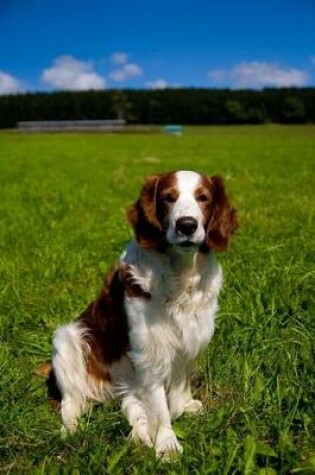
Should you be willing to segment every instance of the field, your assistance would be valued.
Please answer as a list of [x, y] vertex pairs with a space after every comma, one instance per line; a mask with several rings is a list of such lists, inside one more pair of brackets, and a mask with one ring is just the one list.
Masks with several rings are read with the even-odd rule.
[[[22, 135], [12, 132], [0, 132], [0, 274], [0, 468], [3, 473], [139, 474], [264, 474], [315, 473], [315, 440], [314, 313], [311, 304], [314, 297], [314, 220], [314, 192], [315, 126], [287, 127], [268, 125], [259, 127], [235, 127], [187, 128], [182, 138], [153, 134], [100, 135], [96, 134]], [[172, 169], [193, 169], [224, 176], [232, 199], [239, 211], [241, 226], [229, 251], [218, 256], [224, 268], [225, 284], [221, 296], [215, 336], [208, 349], [198, 360], [193, 378], [195, 395], [203, 400], [206, 409], [201, 415], [180, 418], [174, 426], [184, 448], [183, 456], [169, 464], [156, 461], [153, 451], [130, 443], [127, 439], [129, 428], [116, 403], [108, 403], [91, 409], [84, 419], [83, 430], [65, 440], [60, 437], [60, 416], [47, 400], [44, 381], [34, 374], [37, 366], [50, 358], [52, 334], [57, 326], [74, 318], [98, 292], [105, 272], [116, 260], [132, 234], [125, 217], [125, 209], [136, 197], [144, 177], [152, 173]]]

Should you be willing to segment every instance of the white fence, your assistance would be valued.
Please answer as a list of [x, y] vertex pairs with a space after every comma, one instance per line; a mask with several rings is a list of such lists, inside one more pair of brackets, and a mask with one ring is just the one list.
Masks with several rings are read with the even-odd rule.
[[69, 132], [67, 131], [76, 132], [90, 132], [88, 131], [97, 132], [120, 132], [125, 130], [126, 120], [76, 120], [54, 121], [30, 121], [18, 122], [17, 127], [19, 131], [24, 132]]

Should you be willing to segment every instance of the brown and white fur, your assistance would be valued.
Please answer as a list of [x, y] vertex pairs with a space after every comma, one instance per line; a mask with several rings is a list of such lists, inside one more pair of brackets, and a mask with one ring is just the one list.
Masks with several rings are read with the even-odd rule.
[[207, 177], [191, 171], [180, 171], [151, 176], [146, 180], [138, 199], [128, 211], [128, 218], [134, 229], [136, 239], [129, 244], [122, 254], [120, 260], [107, 277], [100, 295], [76, 321], [57, 329], [54, 336], [52, 362], [53, 373], [62, 397], [61, 410], [64, 430], [73, 431], [89, 400], [101, 400], [115, 395], [121, 399], [123, 410], [132, 428], [132, 438], [154, 447], [157, 455], [166, 458], [183, 450], [171, 426], [171, 420], [186, 412], [196, 412], [202, 408], [201, 402], [192, 398], [189, 377], [193, 360], [209, 342], [214, 332], [214, 320], [222, 278], [221, 268], [215, 259], [214, 250], [225, 251], [237, 225], [236, 210], [230, 205], [221, 177]]

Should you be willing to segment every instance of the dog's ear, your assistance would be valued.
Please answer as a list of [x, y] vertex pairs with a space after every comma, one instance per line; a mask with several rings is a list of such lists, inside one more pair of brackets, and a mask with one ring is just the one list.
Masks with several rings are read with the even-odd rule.
[[224, 185], [223, 179], [219, 176], [213, 176], [210, 178], [212, 185], [212, 202], [213, 208], [207, 228], [206, 245], [211, 249], [219, 251], [224, 251], [226, 250], [233, 235], [239, 225], [236, 210], [231, 204], [228, 198]]
[[139, 199], [128, 209], [127, 216], [129, 221], [133, 226], [137, 240], [140, 246], [144, 248], [153, 248], [158, 249], [161, 245], [163, 237], [162, 228], [157, 216], [157, 188], [160, 177], [158, 175], [154, 176], [151, 176], [147, 178], [140, 193]]

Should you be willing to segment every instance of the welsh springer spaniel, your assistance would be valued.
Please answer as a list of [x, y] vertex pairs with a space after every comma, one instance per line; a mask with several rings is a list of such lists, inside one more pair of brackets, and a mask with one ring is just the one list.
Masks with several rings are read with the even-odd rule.
[[225, 251], [238, 224], [235, 209], [231, 206], [221, 178], [217, 176], [209, 177], [190, 171], [179, 171], [148, 177], [138, 199], [128, 211], [128, 218], [134, 229], [136, 239], [129, 244], [122, 254], [119, 262], [108, 275], [100, 295], [75, 321], [56, 330], [53, 343], [52, 366], [53, 374], [61, 395], [61, 411], [64, 431], [73, 431], [89, 400], [101, 401], [110, 396], [119, 396], [123, 410], [132, 428], [131, 438], [154, 448], [158, 456], [166, 459], [183, 450], [172, 428], [171, 420], [186, 412], [192, 413], [201, 410], [201, 402], [192, 398], [189, 377], [193, 361], [209, 342], [214, 332], [214, 318], [218, 305], [217, 301], [222, 281], [222, 272], [213, 251]]

